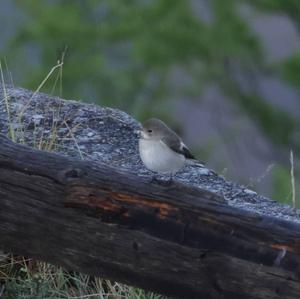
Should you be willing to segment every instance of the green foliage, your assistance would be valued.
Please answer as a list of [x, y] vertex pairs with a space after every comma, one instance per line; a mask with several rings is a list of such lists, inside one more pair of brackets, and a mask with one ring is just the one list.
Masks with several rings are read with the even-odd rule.
[[[266, 134], [275, 144], [280, 145], [289, 146], [292, 142], [292, 137], [295, 133], [298, 128], [297, 126], [297, 122], [292, 119], [288, 114], [276, 108], [259, 97], [255, 95], [240, 94], [236, 99], [259, 125]], [[300, 150], [296, 147], [295, 150]]]
[[296, 54], [284, 61], [281, 66], [281, 69], [280, 69], [285, 80], [289, 82], [295, 86], [295, 87], [299, 88], [300, 84], [300, 53], [296, 53]]
[[272, 177], [273, 193], [272, 197], [278, 201], [282, 203], [289, 204], [291, 204], [291, 180], [289, 171], [285, 168], [279, 165], [278, 165], [273, 169], [272, 173]]
[[268, 11], [283, 12], [287, 14], [296, 20], [300, 20], [300, 2], [297, 0], [254, 0], [252, 3], [256, 5], [260, 8], [262, 8]]
[[[42, 80], [50, 67], [55, 64], [67, 46], [63, 75], [63, 96], [69, 98], [91, 98], [100, 104], [120, 108], [141, 118], [145, 118], [152, 114], [168, 115], [170, 107], [169, 99], [173, 97], [172, 88], [168, 82], [170, 73], [175, 66], [185, 70], [193, 79], [196, 85], [218, 81], [220, 76], [225, 76], [224, 62], [233, 57], [238, 61], [259, 61], [260, 53], [259, 43], [236, 11], [236, 0], [213, 1], [214, 16], [212, 24], [205, 24], [192, 11], [189, 2], [184, 0], [124, 1], [109, 0], [96, 1], [92, 0], [82, 1], [43, 1], [30, 0], [16, 3], [28, 14], [28, 21], [11, 42], [10, 47], [10, 59], [22, 55], [27, 47], [35, 44], [37, 62], [34, 67], [28, 62], [23, 65], [23, 72], [30, 73], [23, 85], [32, 89]], [[51, 91], [52, 82], [50, 80], [46, 92]], [[182, 90], [186, 92], [184, 85]]]
[[[263, 129], [271, 138], [275, 137], [284, 144], [288, 143], [287, 137], [279, 138], [270, 127], [275, 124], [278, 128], [293, 129], [294, 125], [288, 116], [278, 117], [281, 111], [276, 111], [266, 104], [264, 99], [259, 98], [254, 94], [241, 92], [239, 84], [228, 73], [228, 64], [241, 67], [246, 70], [255, 66], [263, 70], [265, 66], [260, 44], [238, 12], [239, 1], [235, 0], [220, 1], [212, 0], [210, 4], [212, 11], [211, 21], [206, 23], [194, 13], [189, 1], [181, 0], [164, 0], [142, 1], [138, 0], [122, 1], [113, 0], [59, 1], [35, 0], [15, 1], [16, 5], [24, 11], [27, 21], [10, 43], [9, 50], [9, 64], [18, 63], [22, 56], [22, 72], [29, 75], [20, 84], [31, 89], [35, 88], [65, 51], [63, 74], [63, 96], [67, 98], [89, 99], [102, 105], [120, 108], [132, 114], [141, 120], [153, 115], [160, 117], [169, 118], [172, 107], [172, 99], [177, 99], [191, 91], [195, 94], [201, 94], [202, 87], [212, 82], [217, 84], [252, 116], [258, 119]], [[299, 0], [264, 0], [252, 2], [262, 9], [281, 11], [291, 14], [300, 10]], [[293, 60], [287, 62], [284, 68], [285, 77], [291, 82], [299, 82], [298, 62], [296, 55]], [[170, 83], [170, 75], [175, 67], [184, 72], [190, 78], [189, 83], [179, 83], [175, 90]], [[24, 56], [28, 47], [35, 49], [35, 64], [31, 63], [32, 58]], [[49, 81], [43, 90], [51, 93], [55, 79]]]

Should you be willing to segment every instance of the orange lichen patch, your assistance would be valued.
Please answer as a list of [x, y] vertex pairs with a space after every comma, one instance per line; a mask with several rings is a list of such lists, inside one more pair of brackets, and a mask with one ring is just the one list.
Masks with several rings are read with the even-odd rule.
[[[72, 186], [68, 201], [78, 204], [88, 205], [88, 206], [102, 209], [113, 212], [119, 211], [123, 208], [123, 204], [131, 204], [143, 209], [151, 208], [156, 210], [155, 212], [158, 218], [164, 219], [170, 216], [175, 215], [179, 212], [178, 208], [166, 203], [158, 202], [151, 199], [146, 199], [140, 196], [128, 195], [123, 193], [113, 192], [95, 192], [95, 190], [86, 187], [78, 186]], [[123, 211], [125, 212], [121, 214], [125, 217], [130, 217], [130, 213]]]
[[178, 212], [179, 210], [178, 208], [174, 207], [171, 205], [170, 204], [153, 201], [152, 199], [146, 199], [142, 197], [138, 196], [134, 196], [121, 193], [113, 192], [111, 192], [110, 195], [115, 199], [119, 201], [121, 201], [129, 203], [134, 203], [140, 205], [146, 206], [148, 207], [161, 209], [172, 212]]
[[119, 204], [113, 202], [106, 196], [102, 194], [96, 194], [91, 190], [85, 187], [75, 186], [77, 187], [73, 187], [68, 198], [68, 202], [71, 203], [86, 205], [91, 206], [89, 207], [100, 208], [109, 211], [119, 211], [122, 207], [121, 208]]
[[130, 213], [129, 215], [128, 211], [127, 211], [123, 213], [122, 212], [122, 216], [128, 218], [130, 217]]
[[[121, 207], [120, 206], [107, 201], [103, 202], [102, 201], [101, 208], [107, 211], [120, 211], [121, 209]], [[98, 205], [97, 205], [98, 207], [100, 206]]]
[[280, 250], [284, 250], [290, 252], [297, 253], [295, 254], [300, 254], [300, 248], [298, 247], [293, 247], [289, 245], [277, 244], [272, 244], [271, 247], [272, 248]]
[[109, 193], [113, 198], [115, 200], [123, 202], [135, 204], [141, 207], [158, 209], [157, 210], [157, 216], [161, 219], [166, 219], [168, 216], [176, 214], [179, 210], [178, 208], [172, 206], [172, 205], [165, 203], [157, 202], [150, 199], [146, 199], [142, 197], [138, 196], [134, 196], [121, 193], [113, 192]]
[[165, 216], [165, 217], [169, 215], [169, 214], [168, 210], [161, 208], [159, 208], [160, 213], [162, 217]]

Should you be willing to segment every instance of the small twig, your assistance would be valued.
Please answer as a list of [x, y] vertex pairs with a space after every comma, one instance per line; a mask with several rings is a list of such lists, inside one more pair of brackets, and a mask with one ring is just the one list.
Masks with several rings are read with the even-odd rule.
[[11, 121], [11, 116], [10, 112], [9, 99], [10, 99], [7, 93], [5, 86], [4, 76], [3, 73], [1, 61], [0, 62], [0, 71], [2, 84], [4, 97], [5, 104], [6, 108], [7, 118], [8, 118], [9, 130], [10, 138], [14, 141], [15, 141], [15, 137], [14, 132]]
[[83, 156], [78, 144], [76, 138], [75, 138], [73, 133], [71, 129], [68, 125], [66, 121], [64, 119], [64, 124], [65, 124], [69, 131], [69, 133], [72, 138], [79, 153], [81, 159], [83, 160]]
[[291, 149], [290, 154], [291, 171], [290, 169], [291, 180], [292, 197], [292, 204], [295, 209], [296, 206], [296, 200], [295, 189], [295, 185], [294, 168], [294, 161], [293, 152]]
[[2, 284], [0, 288], [0, 299], [4, 297], [1, 296], [3, 296], [5, 288], [5, 284]]
[[40, 90], [44, 85], [52, 74], [56, 69], [62, 67], [64, 63], [62, 60], [62, 62], [58, 61], [58, 62], [50, 71], [44, 79], [40, 84], [28, 101], [21, 111], [20, 112], [19, 117], [20, 121], [24, 113], [30, 104], [33, 99]]
[[280, 266], [281, 262], [282, 261], [286, 254], [287, 250], [286, 248], [282, 248], [279, 252], [274, 262], [275, 267], [276, 266]]

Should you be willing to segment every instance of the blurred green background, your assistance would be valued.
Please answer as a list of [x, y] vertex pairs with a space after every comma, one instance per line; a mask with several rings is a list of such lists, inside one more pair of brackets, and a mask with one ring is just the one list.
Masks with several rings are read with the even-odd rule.
[[14, 0], [0, 0], [0, 59], [6, 70], [6, 82], [19, 86], [35, 90], [56, 63], [64, 59], [63, 69], [57, 69], [49, 79], [42, 91], [66, 98], [94, 102], [100, 105], [122, 109], [141, 121], [151, 116], [161, 117], [181, 133], [185, 141], [202, 161], [207, 161], [207, 165], [225, 176], [282, 202], [291, 203], [290, 149], [294, 151], [294, 161], [296, 185], [296, 195], [299, 200], [300, 156], [300, 8], [299, 0], [153, 0], [60, 0]]

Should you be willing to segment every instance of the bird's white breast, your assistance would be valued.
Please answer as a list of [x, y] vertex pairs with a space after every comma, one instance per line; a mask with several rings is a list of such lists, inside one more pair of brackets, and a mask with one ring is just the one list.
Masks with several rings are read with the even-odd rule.
[[168, 173], [175, 173], [179, 170], [184, 166], [186, 160], [184, 156], [175, 152], [171, 149], [164, 143], [158, 140], [151, 140], [139, 139], [139, 148], [140, 156], [145, 166], [149, 169], [155, 172]]

